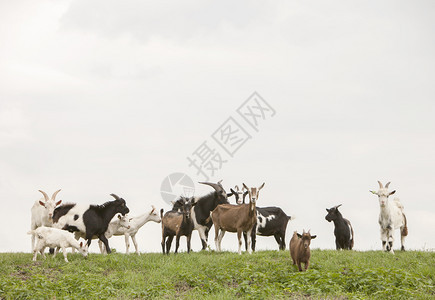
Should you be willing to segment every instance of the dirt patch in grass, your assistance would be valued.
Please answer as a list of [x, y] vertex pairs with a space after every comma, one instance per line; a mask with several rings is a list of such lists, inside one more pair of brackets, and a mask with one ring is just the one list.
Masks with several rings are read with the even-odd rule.
[[19, 279], [23, 281], [26, 281], [32, 277], [35, 273], [45, 275], [48, 280], [53, 281], [57, 279], [58, 278], [60, 273], [62, 273], [62, 270], [55, 268], [45, 268], [42, 266], [42, 262], [32, 262], [34, 263], [30, 264], [19, 265], [15, 267], [16, 271], [10, 274], [11, 276]]
[[175, 285], [176, 297], [181, 297], [185, 294], [192, 289], [192, 286], [187, 283], [188, 282], [182, 281], [180, 282], [179, 282]]

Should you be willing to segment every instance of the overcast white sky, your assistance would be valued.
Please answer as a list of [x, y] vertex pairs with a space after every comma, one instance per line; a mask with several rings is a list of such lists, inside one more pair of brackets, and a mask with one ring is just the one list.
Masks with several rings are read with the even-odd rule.
[[[404, 205], [409, 225], [408, 249], [435, 249], [435, 160], [434, 156], [435, 142], [435, 4], [431, 1], [236, 1], [54, 1], [0, 1], [0, 193], [3, 214], [0, 220], [0, 251], [30, 251], [30, 208], [40, 196], [39, 188], [50, 194], [61, 187], [58, 198], [66, 202], [100, 204], [111, 199], [110, 192], [125, 198], [133, 216], [141, 214], [152, 204], [166, 210], [170, 207], [160, 197], [160, 185], [165, 177], [174, 172], [186, 172], [195, 182], [203, 180], [188, 164], [187, 158], [205, 141], [228, 160], [211, 180], [223, 180], [225, 188], [244, 182], [251, 187], [266, 182], [257, 206], [279, 206], [288, 214], [298, 217], [288, 225], [287, 242], [293, 230], [309, 229], [318, 236], [311, 247], [329, 249], [335, 248], [332, 223], [325, 222], [326, 208], [342, 203], [341, 212], [353, 223], [357, 250], [380, 250], [381, 246], [378, 222], [379, 206], [377, 197], [368, 192], [378, 188], [377, 181], [389, 182]], [[231, 116], [253, 137], [230, 158], [210, 136]], [[276, 115], [263, 120], [256, 133], [235, 111], [255, 90], [276, 110]], [[148, 223], [137, 234], [140, 251], [160, 252], [161, 224]], [[258, 249], [278, 249], [274, 237], [258, 238]], [[227, 233], [222, 243], [224, 249], [237, 250], [235, 234]], [[110, 239], [111, 246], [124, 251], [123, 237]], [[196, 195], [208, 193], [212, 188], [197, 185]], [[199, 235], [194, 231], [193, 250], [200, 249]], [[180, 249], [186, 250], [184, 237]], [[211, 232], [211, 249], [215, 248]]]

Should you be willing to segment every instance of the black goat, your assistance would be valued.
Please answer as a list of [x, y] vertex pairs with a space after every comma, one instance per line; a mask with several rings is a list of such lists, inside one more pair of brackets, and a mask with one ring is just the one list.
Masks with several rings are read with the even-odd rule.
[[335, 227], [334, 231], [336, 247], [337, 250], [342, 249], [352, 250], [354, 243], [354, 234], [353, 229], [349, 220], [345, 219], [337, 208], [341, 206], [341, 204], [325, 210], [329, 213], [324, 218], [329, 222], [333, 221]]
[[192, 201], [195, 205], [191, 211], [192, 218], [194, 225], [194, 230], [198, 230], [201, 239], [202, 245], [202, 250], [206, 249], [207, 245], [208, 238], [208, 234], [213, 222], [210, 216], [211, 212], [220, 204], [229, 204], [226, 192], [221, 184], [222, 180], [217, 183], [201, 182], [198, 183], [209, 185], [209, 186], [214, 187], [215, 191], [206, 195], [199, 197], [194, 197]]
[[101, 205], [87, 205], [65, 204], [58, 207], [54, 210], [53, 217], [53, 227], [70, 231], [71, 232], [80, 232], [84, 234], [87, 241], [87, 246], [90, 246], [93, 236], [97, 236], [104, 244], [108, 253], [111, 253], [107, 238], [105, 236], [109, 223], [116, 213], [126, 214], [130, 211], [126, 205], [126, 201], [114, 194], [109, 194], [116, 199], [113, 201], [109, 201]]

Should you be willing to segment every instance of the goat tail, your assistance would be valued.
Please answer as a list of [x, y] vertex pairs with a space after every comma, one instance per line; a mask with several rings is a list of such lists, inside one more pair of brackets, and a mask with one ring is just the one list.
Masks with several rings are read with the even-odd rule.
[[350, 248], [349, 250], [352, 250], [354, 246], [354, 231], [350, 221], [346, 219], [344, 219], [348, 225], [350, 229], [351, 233], [350, 246], [349, 244]]
[[351, 230], [352, 237], [350, 243], [350, 250], [352, 250], [354, 246], [354, 233], [353, 228], [350, 223], [349, 221], [349, 223]]
[[162, 219], [163, 217], [164, 209], [163, 208], [160, 210], [160, 215]]
[[401, 236], [407, 236], [408, 234], [407, 220], [405, 214], [403, 214], [404, 221], [404, 225], [401, 231]]

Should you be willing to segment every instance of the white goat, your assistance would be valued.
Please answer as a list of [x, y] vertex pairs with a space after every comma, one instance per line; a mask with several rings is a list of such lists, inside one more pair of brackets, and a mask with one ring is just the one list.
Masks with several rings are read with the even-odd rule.
[[126, 250], [126, 254], [129, 254], [129, 249], [130, 245], [129, 238], [131, 237], [136, 250], [136, 254], [140, 255], [137, 244], [135, 236], [140, 228], [149, 221], [153, 221], [157, 223], [161, 223], [161, 218], [154, 206], [152, 206], [152, 210], [143, 214], [142, 215], [130, 218], [129, 221], [130, 228], [120, 227], [118, 229], [113, 235], [118, 236], [125, 235]]
[[45, 260], [44, 251], [46, 247], [56, 248], [53, 258], [57, 253], [60, 248], [62, 248], [63, 255], [66, 263], [68, 262], [66, 248], [71, 247], [77, 249], [83, 256], [87, 257], [87, 247], [83, 247], [83, 243], [78, 244], [80, 243], [74, 238], [73, 234], [67, 231], [55, 228], [49, 227], [41, 226], [36, 229], [30, 231], [27, 233], [37, 237], [37, 241], [36, 245], [33, 250], [34, 255], [32, 260], [36, 262], [37, 254], [39, 251]]
[[[123, 216], [119, 214], [113, 218], [109, 224], [107, 229], [105, 233], [106, 238], [108, 239], [114, 235], [118, 230], [122, 228], [125, 229], [129, 229], [131, 228], [130, 223], [130, 219], [128, 215]], [[100, 252], [103, 254], [107, 254], [107, 252], [101, 240], [98, 241]], [[94, 238], [99, 238], [95, 236]]]
[[399, 199], [395, 197], [393, 201], [389, 201], [388, 197], [397, 191], [388, 192], [389, 181], [384, 187], [380, 181], [378, 181], [379, 185], [379, 192], [369, 191], [372, 193], [378, 195], [379, 199], [380, 209], [379, 221], [381, 234], [382, 245], [384, 251], [389, 251], [394, 254], [393, 247], [393, 243], [394, 239], [393, 234], [395, 229], [400, 228], [401, 238], [401, 250], [405, 250], [404, 244], [405, 238], [408, 234], [407, 221], [406, 217], [404, 213], [404, 208]]
[[[61, 190], [59, 189], [52, 195], [51, 200], [48, 196], [43, 190], [39, 190], [43, 195], [45, 199], [36, 200], [34, 204], [31, 209], [31, 230], [35, 230], [37, 228], [41, 226], [52, 227], [53, 223], [52, 218], [54, 210], [60, 204], [62, 200], [55, 201], [56, 196]], [[35, 243], [35, 237], [36, 236], [32, 235], [31, 244], [31, 250], [33, 251]]]

